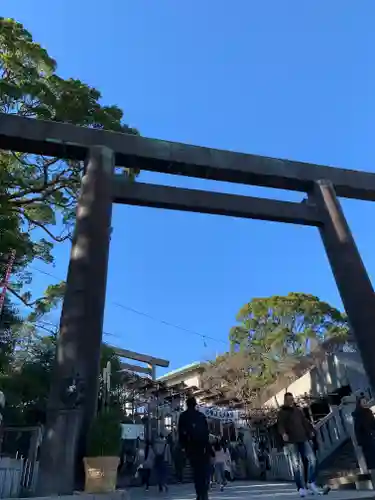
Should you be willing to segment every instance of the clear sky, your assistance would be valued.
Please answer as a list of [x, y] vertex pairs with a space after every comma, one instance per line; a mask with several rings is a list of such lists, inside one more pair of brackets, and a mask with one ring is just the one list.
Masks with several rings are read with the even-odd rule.
[[[104, 102], [118, 105], [124, 110], [126, 121], [145, 136], [200, 145], [356, 169], [375, 171], [375, 32], [373, 28], [375, 0], [328, 0], [107, 0], [103, 2], [88, 0], [1, 0], [1, 15], [19, 20], [57, 61], [61, 76], [79, 78], [101, 90]], [[106, 338], [114, 344], [169, 359], [173, 368], [198, 360], [204, 360], [225, 349], [229, 330], [240, 307], [252, 298], [299, 291], [313, 294], [340, 307], [341, 303], [316, 229], [274, 223], [115, 205], [104, 330], [116, 336]], [[375, 204], [343, 199], [344, 208], [371, 278], [375, 273]], [[181, 186], [301, 201], [302, 194], [144, 173], [140, 180]], [[56, 249], [56, 268], [35, 264], [38, 269], [65, 279], [70, 247], [63, 246]], [[36, 271], [32, 289], [36, 296], [55, 279]], [[218, 339], [214, 342], [166, 325], [163, 321]], [[115, 302], [162, 320], [157, 321], [120, 307]]]

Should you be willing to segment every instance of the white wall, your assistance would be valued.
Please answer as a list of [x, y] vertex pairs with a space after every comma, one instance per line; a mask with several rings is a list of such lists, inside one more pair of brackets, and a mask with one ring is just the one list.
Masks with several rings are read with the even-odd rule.
[[188, 387], [200, 387], [201, 380], [201, 376], [200, 372], [195, 372], [194, 374], [194, 371], [186, 374], [177, 375], [172, 378], [163, 382], [168, 386], [171, 386], [177, 384], [183, 383]]
[[[350, 384], [355, 381], [356, 385], [360, 385], [364, 383], [363, 374], [359, 375], [363, 371], [363, 367], [356, 357], [357, 353], [343, 353], [346, 357], [340, 357], [341, 353], [338, 355], [326, 355], [324, 359], [318, 365], [314, 367], [295, 381], [286, 386], [271, 398], [266, 401], [262, 406], [274, 408], [282, 405], [285, 392], [290, 392], [297, 397], [303, 396], [306, 394], [317, 397], [331, 392], [340, 387]], [[351, 373], [347, 367], [349, 360], [352, 360], [353, 367]], [[353, 358], [357, 359], [355, 363]]]
[[369, 381], [364, 369], [361, 358], [359, 353], [340, 353], [336, 355], [340, 364], [345, 368], [346, 376], [353, 391], [354, 392], [367, 389], [370, 385]]

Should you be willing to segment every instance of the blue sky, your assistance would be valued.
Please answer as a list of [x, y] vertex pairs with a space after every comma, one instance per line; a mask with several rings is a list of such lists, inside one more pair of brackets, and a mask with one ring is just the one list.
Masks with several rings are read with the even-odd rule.
[[[79, 78], [101, 90], [104, 102], [118, 105], [124, 110], [126, 121], [145, 136], [200, 145], [356, 169], [375, 171], [374, 121], [375, 113], [374, 0], [283, 0], [203, 0], [108, 0], [104, 2], [61, 0], [2, 0], [2, 15], [19, 20], [57, 61], [61, 76]], [[104, 330], [114, 335], [109, 341], [130, 349], [169, 359], [173, 368], [198, 360], [204, 360], [223, 350], [238, 309], [253, 297], [301, 291], [315, 294], [341, 308], [341, 302], [317, 230], [290, 225], [115, 205]], [[371, 278], [375, 274], [375, 204], [350, 200], [341, 200]], [[151, 182], [300, 201], [302, 194], [145, 173], [139, 179]], [[65, 279], [69, 252], [69, 246], [61, 246], [56, 251], [56, 268], [35, 264], [38, 269]], [[214, 342], [119, 307], [114, 303], [120, 303], [163, 321], [218, 339]], [[33, 289], [36, 296], [55, 279], [36, 271]]]

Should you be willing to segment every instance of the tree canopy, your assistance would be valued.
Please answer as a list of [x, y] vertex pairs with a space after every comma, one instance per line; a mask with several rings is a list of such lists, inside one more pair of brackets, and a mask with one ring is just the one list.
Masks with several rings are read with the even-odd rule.
[[[65, 286], [63, 282], [51, 285], [47, 289], [43, 297], [33, 297], [29, 289], [33, 278], [29, 266], [36, 259], [48, 264], [54, 264], [54, 245], [70, 240], [75, 220], [76, 203], [80, 187], [83, 168], [82, 162], [0, 150], [0, 282], [3, 281], [10, 255], [15, 251], [15, 260], [12, 270], [7, 296], [0, 323], [0, 386], [6, 392], [7, 403], [5, 418], [13, 423], [32, 423], [40, 419], [44, 413], [48, 391], [58, 329], [52, 324], [52, 329], [43, 322], [44, 315], [61, 300]], [[86, 127], [109, 130], [129, 134], [138, 134], [137, 130], [127, 125], [123, 120], [123, 112], [118, 106], [105, 104], [99, 90], [75, 78], [63, 78], [58, 74], [56, 61], [32, 36], [23, 25], [14, 20], [0, 17], [0, 112], [31, 118], [63, 122]], [[113, 387], [119, 384], [118, 358], [107, 349], [103, 349], [102, 363], [106, 363], [110, 358], [113, 369]], [[30, 307], [30, 314], [21, 318], [18, 311], [17, 300]], [[135, 170], [123, 169], [131, 181], [139, 173]]]
[[0, 374], [4, 374], [8, 371], [12, 358], [18, 336], [17, 329], [21, 325], [22, 320], [18, 314], [18, 312], [8, 299], [5, 299], [5, 301], [2, 312], [0, 315]]
[[[22, 290], [30, 281], [30, 275], [25, 270], [27, 265], [36, 258], [48, 263], [53, 263], [53, 245], [70, 239], [75, 219], [76, 202], [80, 186], [82, 171], [81, 162], [7, 151], [0, 151], [0, 202], [1, 256], [8, 255], [11, 250], [16, 250], [16, 274], [9, 289], [18, 299], [44, 313], [63, 291], [63, 284], [58, 284], [48, 289], [45, 297], [33, 303], [30, 293]], [[26, 117], [63, 122], [99, 129], [104, 129], [136, 135], [137, 131], [124, 123], [122, 110], [116, 106], [102, 104], [102, 96], [98, 90], [77, 79], [65, 79], [58, 75], [56, 62], [41, 45], [34, 41], [31, 34], [19, 23], [12, 19], [0, 18], [0, 112], [15, 114]], [[138, 173], [131, 169], [130, 179]]]
[[[58, 332], [57, 328], [48, 335], [29, 335], [22, 343], [21, 339], [17, 345], [18, 349], [13, 354], [11, 361], [11, 368], [6, 374], [0, 375], [0, 385], [6, 396], [6, 405], [4, 413], [5, 425], [33, 425], [45, 422], [46, 412], [56, 348], [56, 341]], [[120, 403], [120, 396], [122, 378], [119, 372], [120, 366], [120, 361], [111, 348], [103, 344], [101, 354], [101, 367], [106, 366], [107, 362], [111, 360], [111, 390], [109, 396], [109, 404]], [[103, 380], [100, 376], [100, 387], [102, 388]], [[99, 399], [102, 394], [101, 390], [99, 394]]]
[[344, 344], [350, 333], [346, 315], [315, 296], [302, 293], [290, 293], [286, 296], [274, 296], [263, 298], [255, 298], [241, 308], [237, 316], [238, 324], [231, 329], [229, 336], [231, 350], [207, 365], [203, 378], [204, 386], [220, 398], [241, 401], [251, 407], [257, 407], [261, 392], [275, 381], [279, 375], [288, 371], [302, 358], [310, 353], [320, 344], [331, 338], [339, 344]]
[[346, 338], [349, 330], [346, 316], [337, 309], [313, 295], [302, 293], [290, 293], [286, 296], [273, 296], [265, 298], [255, 298], [240, 309], [236, 319], [240, 324], [232, 328], [230, 334], [230, 342], [232, 350], [260, 346], [262, 350], [275, 357], [276, 360], [287, 355], [302, 355], [308, 353], [313, 346], [331, 337]]

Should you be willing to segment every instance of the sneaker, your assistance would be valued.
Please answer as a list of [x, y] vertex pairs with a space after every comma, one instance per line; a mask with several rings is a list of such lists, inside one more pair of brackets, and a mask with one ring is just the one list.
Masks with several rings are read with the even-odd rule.
[[301, 488], [297, 491], [299, 491], [299, 494], [301, 498], [305, 497], [306, 495], [306, 490], [303, 488]]
[[318, 486], [314, 483], [310, 483], [308, 486], [309, 491], [313, 494], [317, 495], [321, 495], [322, 493], [322, 492]]

